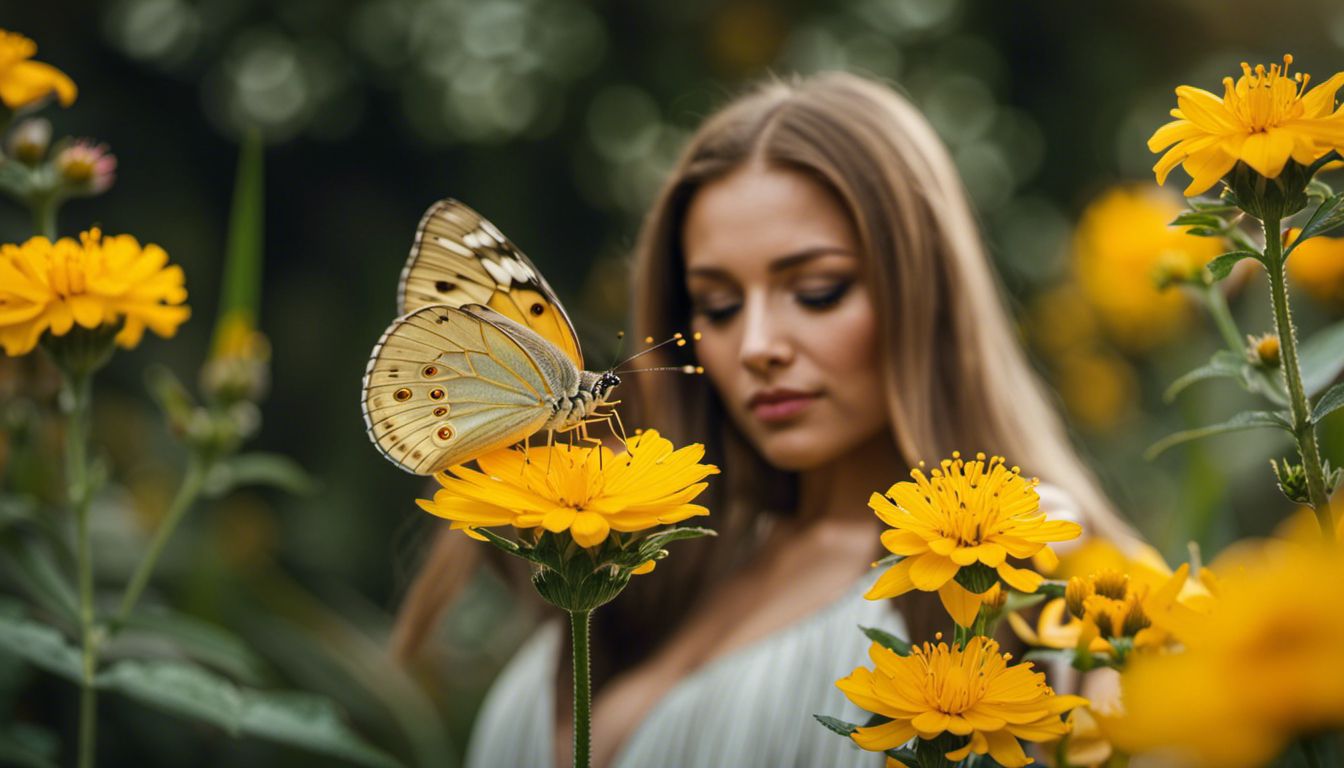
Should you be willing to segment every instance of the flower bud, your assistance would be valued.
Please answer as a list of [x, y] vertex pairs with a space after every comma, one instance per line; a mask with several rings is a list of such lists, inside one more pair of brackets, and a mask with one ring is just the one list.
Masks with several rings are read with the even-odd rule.
[[1096, 594], [1115, 600], [1124, 600], [1128, 591], [1128, 575], [1114, 571], [1107, 570], [1098, 573], [1092, 577]]
[[1074, 576], [1067, 582], [1065, 593], [1066, 607], [1069, 613], [1076, 618], [1082, 619], [1085, 613], [1085, 600], [1093, 594], [1092, 586], [1087, 580]]
[[50, 122], [42, 118], [30, 118], [19, 123], [11, 133], [6, 149], [11, 157], [29, 166], [36, 166], [44, 159], [50, 144], [52, 129]]
[[1127, 600], [1128, 606], [1123, 618], [1122, 629], [1122, 635], [1132, 637], [1140, 631], [1150, 626], [1151, 622], [1146, 615], [1140, 601], [1136, 599]]
[[1278, 486], [1282, 492], [1289, 500], [1299, 503], [1310, 503], [1310, 498], [1304, 465], [1294, 463], [1285, 458], [1280, 463], [1271, 458], [1270, 463], [1276, 477]]
[[1280, 362], [1280, 340], [1276, 333], [1267, 333], [1260, 336], [1248, 336], [1248, 345], [1246, 349], [1246, 355], [1248, 362], [1258, 367], [1269, 368], [1277, 368]]
[[108, 150], [106, 144], [94, 144], [91, 140], [81, 139], [68, 145], [59, 151], [54, 160], [54, 165], [60, 179], [72, 192], [93, 195], [100, 194], [110, 188], [115, 178], [116, 158]]

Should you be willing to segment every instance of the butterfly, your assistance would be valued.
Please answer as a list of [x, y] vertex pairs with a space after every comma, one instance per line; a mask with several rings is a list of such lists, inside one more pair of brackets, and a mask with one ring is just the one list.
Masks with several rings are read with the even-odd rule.
[[398, 315], [374, 347], [362, 383], [362, 405], [367, 432], [377, 448], [400, 469], [426, 476], [523, 440], [542, 430], [567, 431], [598, 417], [620, 378], [612, 372], [596, 373], [585, 370], [580, 345], [570, 319], [555, 294], [531, 261], [490, 222], [459, 201], [446, 199], [431, 206], [421, 220], [398, 287]]

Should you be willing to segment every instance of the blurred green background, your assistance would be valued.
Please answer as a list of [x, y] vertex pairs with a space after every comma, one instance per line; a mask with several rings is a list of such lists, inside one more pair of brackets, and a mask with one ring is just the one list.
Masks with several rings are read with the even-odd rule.
[[[73, 201], [62, 211], [61, 235], [96, 225], [162, 245], [186, 271], [194, 317], [170, 342], [154, 338], [118, 357], [98, 381], [95, 438], [123, 485], [99, 524], [106, 542], [143, 536], [171, 495], [179, 461], [142, 383], [145, 366], [160, 361], [193, 382], [212, 330], [239, 136], [253, 126], [266, 137], [266, 262], [261, 326], [273, 344], [273, 381], [256, 447], [296, 458], [320, 484], [306, 497], [248, 490], [199, 507], [173, 541], [155, 582], [160, 598], [242, 633], [267, 659], [266, 682], [331, 695], [370, 739], [412, 765], [451, 765], [461, 750], [479, 695], [533, 620], [513, 609], [499, 580], [478, 579], [443, 630], [429, 664], [403, 675], [386, 662], [381, 648], [399, 595], [436, 523], [412, 504], [425, 484], [381, 459], [365, 437], [357, 400], [367, 354], [393, 315], [396, 281], [421, 212], [439, 197], [456, 196], [486, 215], [538, 263], [574, 315], [592, 360], [608, 361], [610, 342], [625, 317], [626, 258], [644, 208], [691, 128], [743, 85], [766, 75], [842, 68], [890, 80], [922, 107], [954, 152], [1040, 369], [1061, 391], [1080, 446], [1117, 502], [1169, 558], [1183, 558], [1192, 539], [1210, 556], [1238, 536], [1269, 531], [1291, 509], [1274, 490], [1266, 459], [1290, 451], [1280, 433], [1241, 433], [1176, 448], [1150, 464], [1139, 454], [1158, 437], [1252, 407], [1252, 398], [1227, 382], [1202, 383], [1171, 405], [1160, 402], [1166, 384], [1220, 347], [1210, 322], [1191, 308], [1176, 309], [1164, 342], [1134, 345], [1108, 336], [1104, 319], [1081, 339], [1050, 341], [1051, 318], [1095, 311], [1075, 288], [1078, 219], [1089, 203], [1118, 183], [1153, 185], [1145, 140], [1174, 104], [1173, 87], [1186, 82], [1216, 91], [1241, 60], [1275, 62], [1287, 51], [1319, 80], [1344, 67], [1344, 9], [1331, 0], [1266, 3], [1207, 1], [1100, 3], [882, 0], [590, 3], [579, 0], [119, 0], [88, 2], [7, 3], [0, 25], [37, 40], [40, 59], [64, 70], [81, 88], [74, 107], [44, 111], [61, 134], [107, 141], [119, 160], [116, 185], [103, 197]], [[164, 717], [125, 703], [103, 708], [103, 764], [313, 765], [317, 758], [193, 726], [164, 727]], [[17, 721], [54, 724], [69, 759], [76, 699], [68, 683], [5, 667]], [[1271, 330], [1264, 280], [1248, 274], [1229, 301], [1247, 333]], [[1294, 311], [1307, 334], [1339, 320], [1341, 306], [1298, 294]], [[25, 213], [0, 206], [0, 239], [15, 243], [31, 234]], [[1344, 431], [1335, 419], [1324, 426], [1325, 453], [1336, 465], [1344, 451]], [[100, 568], [118, 570], [116, 547], [99, 550]]]

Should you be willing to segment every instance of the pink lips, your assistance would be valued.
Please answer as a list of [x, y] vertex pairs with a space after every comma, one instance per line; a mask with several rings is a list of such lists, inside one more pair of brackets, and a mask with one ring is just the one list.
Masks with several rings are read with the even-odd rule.
[[765, 422], [779, 422], [793, 418], [809, 406], [817, 398], [815, 394], [786, 389], [772, 389], [759, 392], [751, 398], [748, 404], [751, 411], [756, 418]]

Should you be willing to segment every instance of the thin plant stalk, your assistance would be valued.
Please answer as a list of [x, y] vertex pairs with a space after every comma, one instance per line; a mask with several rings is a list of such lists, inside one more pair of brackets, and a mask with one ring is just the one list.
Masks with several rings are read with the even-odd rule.
[[590, 652], [589, 643], [591, 610], [586, 611], [570, 611], [573, 654], [573, 715], [574, 747], [573, 768], [590, 768], [591, 714]]
[[88, 519], [92, 492], [87, 452], [91, 406], [91, 375], [87, 372], [73, 372], [66, 375], [66, 385], [72, 401], [66, 436], [66, 459], [68, 491], [76, 522], [76, 542], [82, 654], [80, 697], [78, 764], [80, 768], [93, 768], [96, 738], [96, 690], [94, 685], [97, 660], [96, 618], [93, 602], [93, 568]]
[[1224, 295], [1217, 285], [1207, 285], [1201, 287], [1199, 291], [1200, 297], [1215, 323], [1218, 330], [1229, 350], [1237, 354], [1241, 353], [1245, 342], [1233, 318]]
[[124, 593], [116, 618], [116, 625], [121, 626], [129, 617], [152, 574], [163, 549], [187, 511], [194, 503], [202, 489], [208, 468], [200, 457], [193, 456], [190, 460], [183, 480], [147, 551], [140, 561]]
[[1293, 433], [1298, 444], [1308, 488], [1309, 499], [1327, 541], [1334, 541], [1334, 527], [1314, 425], [1308, 400], [1302, 382], [1295, 329], [1290, 312], [1282, 253], [1281, 224], [1279, 217], [1267, 217], [1263, 223], [1265, 238], [1264, 263], [1269, 276], [1276, 331], [1280, 340], [1282, 368], [1287, 385]]

